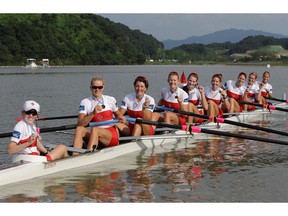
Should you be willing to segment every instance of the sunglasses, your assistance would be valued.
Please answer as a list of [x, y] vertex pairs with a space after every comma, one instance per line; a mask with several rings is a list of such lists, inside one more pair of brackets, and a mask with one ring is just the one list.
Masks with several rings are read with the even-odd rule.
[[99, 90], [103, 89], [103, 86], [91, 86], [92, 89], [99, 89]]
[[32, 109], [32, 110], [25, 111], [25, 114], [28, 115], [33, 114], [31, 115], [36, 116], [38, 114], [36, 110]]

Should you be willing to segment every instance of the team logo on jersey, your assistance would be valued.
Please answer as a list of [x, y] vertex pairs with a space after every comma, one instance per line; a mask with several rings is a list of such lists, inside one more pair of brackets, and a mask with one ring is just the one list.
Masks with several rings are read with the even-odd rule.
[[101, 122], [103, 118], [103, 116], [102, 115], [98, 115], [97, 117], [97, 121]]
[[189, 98], [186, 98], [185, 97], [184, 102], [188, 102]]
[[18, 131], [13, 131], [12, 136], [13, 137], [17, 139], [21, 139], [20, 138], [21, 133]]
[[122, 101], [121, 104], [121, 106], [126, 106], [126, 105], [125, 101]]
[[79, 111], [84, 111], [85, 110], [85, 106], [84, 105], [80, 105], [79, 107]]

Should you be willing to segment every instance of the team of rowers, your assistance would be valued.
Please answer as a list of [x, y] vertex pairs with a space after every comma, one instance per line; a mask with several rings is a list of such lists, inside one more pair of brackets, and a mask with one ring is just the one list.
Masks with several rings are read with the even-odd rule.
[[[104, 79], [100, 77], [93, 77], [90, 83], [90, 88], [92, 95], [82, 100], [79, 107], [78, 125], [75, 131], [73, 143], [73, 148], [85, 148], [92, 151], [102, 148], [115, 146], [119, 144], [119, 136], [130, 136], [153, 135], [156, 127], [151, 125], [126, 122], [125, 113], [132, 118], [140, 118], [144, 120], [164, 122], [166, 123], [183, 125], [187, 123], [202, 123], [204, 119], [178, 114], [170, 111], [160, 112], [154, 112], [156, 105], [154, 98], [146, 93], [148, 89], [149, 85], [147, 78], [142, 76], [137, 76], [134, 82], [134, 92], [125, 96], [118, 108], [116, 100], [113, 96], [104, 95], [105, 83]], [[157, 102], [157, 107], [162, 106], [186, 112], [190, 112], [212, 116], [222, 117], [224, 112], [229, 114], [256, 109], [253, 106], [240, 103], [243, 101], [263, 104], [267, 103], [266, 98], [267, 96], [272, 98], [272, 87], [269, 83], [270, 75], [268, 71], [264, 71], [262, 82], [257, 82], [257, 73], [253, 72], [249, 74], [247, 82], [247, 76], [245, 72], [239, 73], [237, 80], [229, 80], [222, 84], [222, 74], [213, 74], [211, 82], [211, 86], [205, 87], [198, 85], [198, 73], [190, 73], [187, 78], [187, 85], [182, 88], [179, 87], [179, 74], [173, 70], [168, 76], [168, 86], [162, 89], [161, 94], [161, 99]], [[66, 146], [61, 144], [50, 152], [42, 145], [40, 136], [35, 124], [36, 119], [40, 111], [40, 105], [36, 102], [31, 100], [25, 102], [22, 109], [22, 114], [23, 118], [15, 127], [8, 148], [8, 154], [23, 154], [42, 155], [46, 156], [47, 161], [50, 161], [68, 156]], [[109, 124], [88, 128], [87, 125], [91, 122], [101, 122], [111, 120], [115, 118], [120, 121], [115, 124]], [[73, 151], [73, 155], [80, 154]]]

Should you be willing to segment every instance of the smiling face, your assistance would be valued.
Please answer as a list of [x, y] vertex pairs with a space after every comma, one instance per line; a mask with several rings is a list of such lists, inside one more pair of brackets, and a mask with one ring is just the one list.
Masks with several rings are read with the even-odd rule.
[[90, 85], [90, 89], [91, 91], [93, 96], [97, 98], [101, 98], [103, 94], [103, 92], [105, 87], [104, 86], [104, 82], [101, 80], [95, 80], [94, 82], [93, 80], [91, 87]]
[[238, 87], [242, 86], [246, 81], [246, 74], [242, 73], [240, 73], [237, 80], [236, 85]]
[[179, 76], [175, 75], [170, 75], [168, 78], [168, 83], [170, 87], [170, 89], [173, 93], [174, 92], [177, 90], [179, 81]]
[[137, 81], [134, 86], [134, 88], [136, 95], [138, 98], [142, 98], [144, 95], [147, 89], [146, 88], [145, 83], [141, 82], [142, 81]]
[[194, 76], [190, 76], [187, 81], [188, 81], [187, 86], [189, 89], [194, 89], [195, 87], [198, 83], [198, 79]]
[[22, 111], [23, 118], [25, 121], [26, 122], [31, 125], [34, 125], [35, 122], [38, 114], [36, 110], [34, 109], [27, 111]]
[[252, 74], [250, 74], [248, 80], [248, 85], [251, 86], [255, 83], [256, 79], [256, 76]]
[[270, 73], [267, 71], [263, 73], [263, 81], [261, 82], [265, 83], [268, 83], [270, 78]]
[[221, 85], [221, 81], [219, 77], [215, 76], [214, 76], [211, 81], [212, 89], [214, 91], [218, 90], [219, 89]]

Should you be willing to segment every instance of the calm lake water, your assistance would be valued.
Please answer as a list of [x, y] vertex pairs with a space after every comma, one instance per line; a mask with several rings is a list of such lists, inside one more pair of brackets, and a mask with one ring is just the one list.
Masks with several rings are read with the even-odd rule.
[[[209, 203], [214, 202], [288, 202], [288, 146], [231, 138], [218, 139], [175, 145], [174, 149], [165, 151], [158, 149], [154, 149], [127, 155], [104, 163], [32, 180], [0, 188], [0, 202], [63, 202], [67, 203], [76, 202], [92, 203], [97, 202], [161, 203], [180, 202], [190, 203], [201, 202]], [[105, 94], [114, 96], [119, 103], [126, 94], [133, 92], [133, 83], [135, 76], [142, 75], [146, 76], [150, 82], [148, 93], [159, 101], [161, 88], [167, 85], [167, 76], [169, 72], [175, 70], [181, 74], [185, 70], [186, 77], [192, 71], [200, 74], [199, 85], [210, 85], [211, 76], [215, 73], [223, 73], [224, 80], [235, 79], [240, 71], [249, 73], [255, 71], [261, 76], [267, 68], [263, 66], [229, 66], [223, 65], [215, 66], [211, 65], [203, 66], [187, 65], [189, 66], [106, 66], [84, 67], [54, 67], [47, 69], [29, 69], [18, 67], [0, 67], [0, 76], [1, 103], [0, 110], [1, 115], [0, 128], [0, 133], [11, 132], [16, 122], [15, 118], [19, 117], [22, 105], [25, 100], [32, 99], [41, 104], [41, 117], [47, 117], [77, 114], [79, 104], [82, 99], [90, 95], [89, 84], [92, 77], [96, 75], [102, 76], [105, 80], [106, 85]], [[288, 67], [275, 67], [271, 66], [270, 71], [274, 97], [282, 98], [284, 93], [288, 93], [287, 87]], [[278, 130], [287, 131], [288, 126], [287, 114], [283, 112], [274, 112], [270, 116], [252, 123]], [[63, 143], [68, 145], [72, 143], [73, 135], [58, 133], [44, 133], [42, 138], [52, 143]], [[10, 160], [6, 152], [9, 138], [0, 138], [0, 165], [8, 164]], [[76, 119], [37, 122], [39, 127], [50, 127], [76, 123]], [[251, 130], [245, 130], [241, 133], [275, 139], [287, 140], [287, 137]]]

